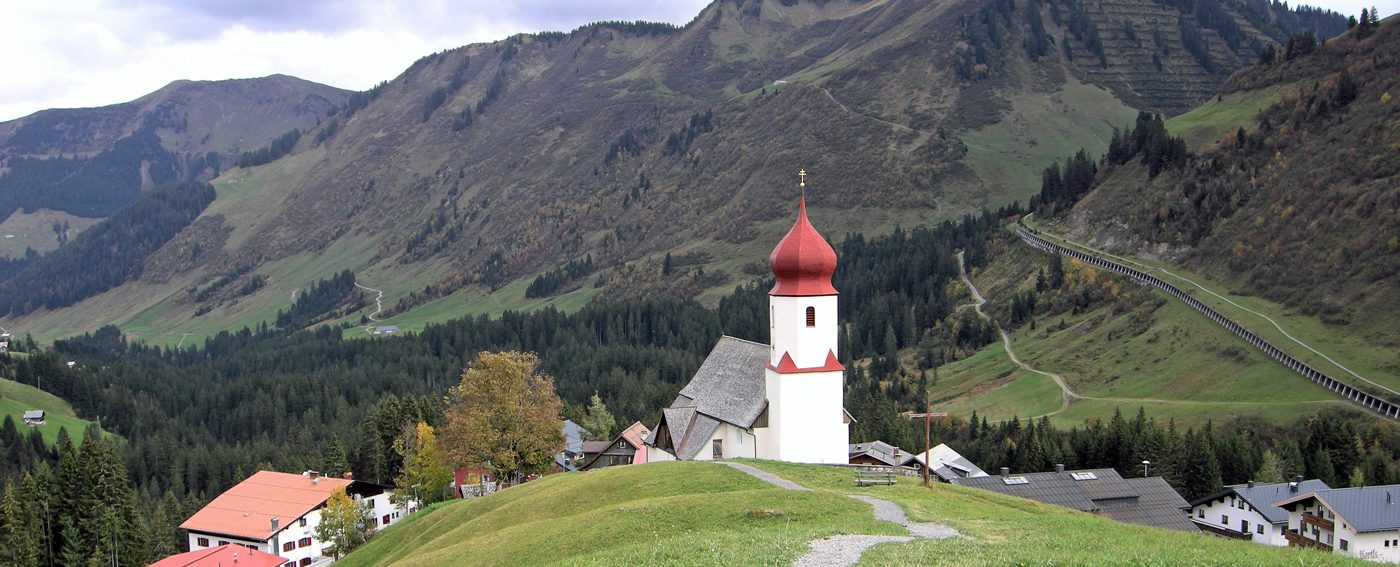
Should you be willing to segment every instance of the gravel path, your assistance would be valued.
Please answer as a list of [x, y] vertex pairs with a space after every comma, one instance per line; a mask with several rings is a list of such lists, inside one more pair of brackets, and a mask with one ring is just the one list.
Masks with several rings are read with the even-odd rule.
[[718, 464], [728, 466], [749, 475], [784, 489], [800, 491], [810, 491], [810, 489], [799, 485], [793, 482], [768, 472], [760, 470], [748, 465], [732, 462], [718, 462]]
[[852, 535], [838, 535], [809, 542], [810, 551], [795, 562], [793, 567], [845, 567], [855, 565], [865, 550], [879, 544], [896, 542], [900, 543], [912, 541], [914, 538], [907, 536]]
[[875, 519], [896, 523], [902, 525], [914, 536], [927, 539], [945, 539], [955, 537], [962, 537], [955, 529], [942, 524], [913, 522], [908, 520], [902, 508], [895, 503], [880, 499], [861, 495], [850, 495], [850, 497], [869, 503], [873, 506]]
[[[808, 541], [810, 551], [796, 560], [794, 567], [849, 567], [856, 564], [865, 550], [878, 544], [910, 542], [916, 538], [931, 539], [943, 539], [955, 537], [964, 537], [951, 527], [942, 524], [913, 522], [908, 519], [901, 507], [889, 501], [862, 495], [849, 495], [850, 497], [872, 505], [874, 517], [878, 520], [892, 522], [904, 526], [912, 536], [862, 535], [837, 535]], [[774, 474], [744, 464], [732, 462], [718, 462], [783, 489], [802, 491], [811, 490]]]

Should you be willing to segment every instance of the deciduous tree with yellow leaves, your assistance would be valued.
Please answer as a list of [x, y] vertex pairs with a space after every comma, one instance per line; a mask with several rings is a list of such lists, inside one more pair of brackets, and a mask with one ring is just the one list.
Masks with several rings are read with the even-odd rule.
[[450, 391], [445, 422], [442, 427], [442, 442], [449, 463], [460, 466], [480, 466], [492, 471], [498, 479], [506, 480], [514, 473], [527, 475], [545, 472], [552, 463], [554, 455], [562, 450], [561, 416], [563, 405], [555, 392], [553, 378], [536, 371], [540, 359], [533, 353], [507, 352], [482, 352], [469, 364], [458, 385]]

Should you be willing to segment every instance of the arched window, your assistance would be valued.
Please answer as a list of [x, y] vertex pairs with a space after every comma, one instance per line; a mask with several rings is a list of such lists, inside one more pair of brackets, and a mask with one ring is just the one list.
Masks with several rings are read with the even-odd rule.
[[806, 327], [814, 327], [816, 319], [815, 308], [811, 306], [806, 308]]

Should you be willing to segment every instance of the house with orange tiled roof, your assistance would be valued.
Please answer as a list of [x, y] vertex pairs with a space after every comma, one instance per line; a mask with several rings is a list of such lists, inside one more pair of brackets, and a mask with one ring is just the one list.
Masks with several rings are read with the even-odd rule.
[[167, 557], [150, 565], [149, 567], [280, 567], [289, 562], [286, 559], [239, 545], [229, 544], [206, 549], [196, 550]]
[[414, 509], [390, 503], [388, 486], [352, 479], [348, 474], [343, 478], [325, 477], [314, 471], [297, 474], [268, 471], [259, 471], [220, 495], [180, 525], [187, 531], [190, 550], [195, 551], [232, 544], [283, 557], [285, 567], [304, 567], [331, 563], [330, 555], [322, 549], [327, 545], [315, 535], [323, 506], [337, 489], [342, 489], [364, 507], [373, 530], [397, 522]]

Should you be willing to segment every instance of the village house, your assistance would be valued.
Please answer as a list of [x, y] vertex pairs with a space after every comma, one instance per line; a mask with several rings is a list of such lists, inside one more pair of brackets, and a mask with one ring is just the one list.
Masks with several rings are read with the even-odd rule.
[[280, 556], [286, 567], [328, 564], [332, 559], [315, 533], [324, 504], [337, 489], [342, 489], [365, 508], [370, 517], [372, 531], [396, 522], [414, 510], [390, 503], [388, 486], [345, 478], [324, 477], [314, 471], [296, 474], [267, 471], [259, 471], [220, 495], [179, 526], [188, 531], [189, 550], [195, 551], [232, 544]]
[[1400, 563], [1400, 485], [1316, 490], [1299, 494], [1277, 501], [1272, 504], [1288, 512], [1288, 531], [1284, 534], [1290, 546], [1318, 548], [1377, 562]]
[[579, 469], [589, 470], [618, 465], [643, 464], [647, 462], [647, 454], [645, 439], [650, 432], [641, 422], [635, 422], [611, 441], [605, 442], [605, 446], [589, 456], [587, 462]]
[[927, 456], [908, 452], [879, 440], [873, 442], [853, 444], [848, 449], [848, 463], [855, 465], [880, 466], [896, 467], [921, 472], [925, 462], [931, 463], [931, 477], [946, 482], [959, 478], [987, 476], [984, 471], [951, 448], [945, 444], [940, 444], [930, 449]]
[[845, 369], [838, 361], [839, 320], [837, 310], [837, 292], [830, 282], [837, 260], [834, 250], [808, 220], [804, 200], [799, 200], [796, 222], [768, 257], [776, 281], [769, 293], [770, 345], [722, 336], [688, 384], [681, 391], [645, 440], [648, 462], [667, 460], [702, 460], [745, 457], [809, 463], [847, 464], [850, 415], [843, 408]]
[[1030, 473], [1013, 475], [1004, 467], [1000, 475], [953, 479], [952, 484], [983, 489], [1100, 515], [1120, 522], [1193, 532], [1199, 531], [1185, 515], [1186, 501], [1160, 477], [1133, 478], [1123, 479], [1114, 468], [1066, 471], [1063, 465], [1057, 465], [1055, 472]]
[[1300, 494], [1329, 489], [1327, 485], [1320, 480], [1293, 481], [1295, 482], [1258, 484], [1252, 482], [1245, 484], [1227, 486], [1218, 493], [1191, 502], [1189, 514], [1192, 520], [1202, 531], [1230, 538], [1247, 540], [1267, 545], [1284, 546], [1290, 545], [1285, 537], [1289, 523], [1287, 512], [1272, 503]]
[[582, 462], [584, 457], [584, 437], [592, 437], [592, 434], [574, 422], [566, 419], [562, 422], [561, 433], [564, 439], [564, 449], [555, 456], [555, 465], [566, 471], [575, 471]]
[[196, 550], [167, 557], [150, 565], [149, 567], [283, 567], [289, 564], [295, 564], [281, 557], [241, 545], [229, 544], [205, 549]]
[[44, 410], [34, 409], [36, 410], [28, 410], [23, 413], [22, 418], [23, 423], [30, 426], [36, 426], [45, 424], [46, 418]]

